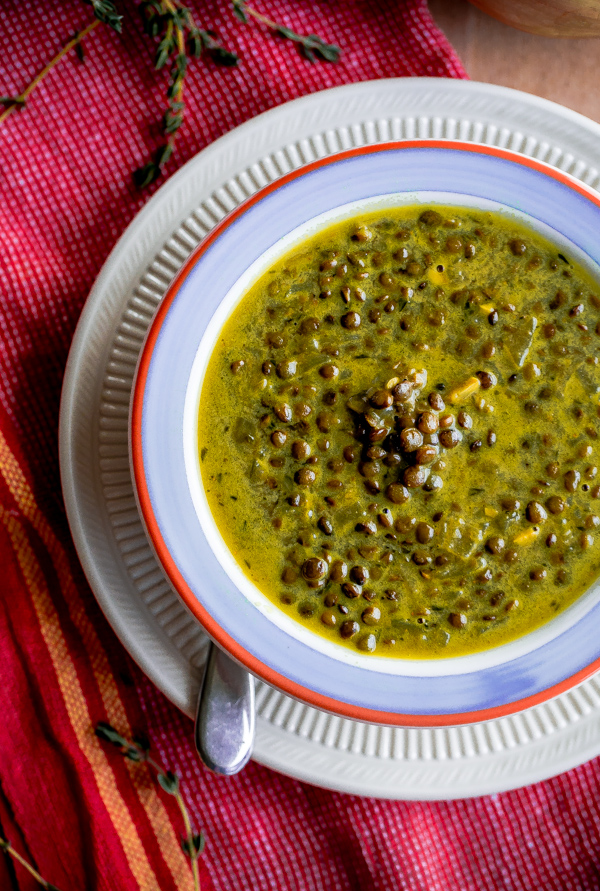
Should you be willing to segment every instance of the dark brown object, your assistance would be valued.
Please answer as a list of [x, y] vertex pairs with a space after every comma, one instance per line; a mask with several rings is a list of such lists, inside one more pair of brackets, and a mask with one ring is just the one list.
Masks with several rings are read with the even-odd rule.
[[310, 487], [315, 482], [316, 478], [316, 474], [312, 469], [308, 468], [302, 468], [296, 472], [295, 476], [295, 480], [297, 484], [305, 487]]
[[326, 561], [320, 558], [313, 557], [306, 560], [302, 566], [302, 574], [304, 578], [310, 581], [315, 581], [323, 579], [326, 576], [328, 568]]
[[436, 413], [429, 411], [425, 411], [420, 414], [417, 420], [417, 427], [419, 431], [425, 434], [433, 434], [439, 429], [439, 420]]
[[528, 503], [526, 510], [526, 516], [529, 521], [534, 524], [538, 524], [547, 519], [547, 513], [543, 506], [538, 502], [532, 501]]
[[336, 560], [331, 564], [330, 573], [330, 578], [331, 580], [339, 583], [344, 581], [348, 575], [348, 566], [343, 560]]
[[341, 323], [343, 327], [347, 329], [352, 330], [359, 328], [361, 323], [361, 316], [356, 312], [352, 311], [343, 315], [341, 319]]
[[413, 390], [413, 384], [409, 381], [401, 381], [393, 387], [392, 394], [395, 402], [399, 403], [403, 403], [409, 400]]
[[367, 567], [361, 565], [353, 566], [350, 572], [350, 576], [353, 581], [360, 585], [364, 585], [368, 580], [370, 576], [369, 571]]
[[488, 539], [486, 543], [486, 549], [491, 553], [495, 555], [499, 555], [504, 551], [505, 547], [505, 540], [500, 537], [493, 536]]
[[479, 380], [480, 380], [481, 388], [485, 390], [489, 389], [497, 384], [497, 380], [496, 376], [488, 372], [484, 371], [479, 371], [476, 375]]
[[579, 471], [575, 470], [569, 470], [564, 476], [564, 484], [567, 491], [571, 492], [575, 492], [579, 485], [580, 479], [580, 475]]
[[566, 507], [566, 503], [563, 498], [557, 495], [553, 495], [547, 499], [545, 504], [549, 511], [553, 514], [559, 514], [563, 512]]
[[360, 596], [362, 592], [360, 586], [355, 584], [346, 582], [342, 586], [342, 591], [348, 598], [354, 599]]
[[291, 407], [286, 403], [281, 403], [274, 407], [275, 414], [276, 414], [280, 421], [287, 423], [291, 422], [293, 416]]
[[351, 620], [346, 620], [340, 627], [340, 634], [343, 639], [348, 639], [356, 635], [360, 630], [360, 626], [358, 622]]
[[441, 432], [439, 436], [441, 445], [448, 449], [454, 448], [460, 443], [462, 436], [458, 430], [454, 429], [446, 429]]
[[321, 615], [321, 622], [328, 627], [334, 627], [337, 623], [337, 617], [334, 611], [330, 609], [324, 611]]
[[415, 451], [417, 449], [423, 444], [423, 436], [419, 429], [412, 427], [410, 427], [403, 430], [400, 435], [401, 444], [404, 451], [409, 452]]
[[370, 398], [371, 405], [380, 409], [386, 409], [392, 406], [394, 400], [391, 392], [388, 390], [381, 389], [372, 394]]
[[425, 225], [430, 227], [437, 226], [441, 225], [442, 221], [442, 216], [437, 212], [433, 210], [427, 210], [423, 211], [419, 217], [419, 222], [421, 222]]
[[314, 334], [319, 328], [320, 324], [318, 318], [305, 318], [301, 323], [298, 330], [303, 335], [307, 335]]
[[434, 528], [430, 525], [424, 522], [420, 522], [417, 526], [415, 531], [417, 540], [419, 543], [424, 544], [428, 543], [434, 536], [435, 532]]
[[409, 500], [410, 494], [405, 486], [399, 483], [391, 483], [386, 489], [386, 497], [395, 504], [402, 504]]
[[360, 447], [353, 445], [349, 445], [344, 448], [343, 453], [344, 459], [349, 463], [353, 463], [358, 456], [360, 452]]
[[409, 488], [419, 488], [426, 482], [428, 475], [428, 471], [419, 466], [408, 467], [404, 472], [403, 477], [405, 486]]
[[514, 256], [521, 257], [526, 253], [527, 249], [527, 244], [522, 239], [516, 238], [510, 241], [509, 244], [510, 249]]
[[324, 516], [321, 516], [318, 521], [318, 526], [321, 531], [328, 536], [333, 534], [333, 526], [330, 520]]
[[427, 465], [435, 461], [438, 456], [438, 449], [432, 445], [424, 445], [415, 452], [415, 461], [417, 465]]
[[321, 432], [329, 432], [337, 426], [339, 425], [339, 418], [332, 412], [327, 411], [323, 412], [320, 412], [316, 419], [317, 426]]
[[286, 360], [279, 363], [276, 368], [278, 377], [284, 379], [288, 379], [294, 377], [296, 373], [297, 369], [297, 362], [294, 360]]
[[451, 625], [455, 628], [460, 629], [466, 626], [468, 621], [467, 616], [463, 613], [449, 613], [448, 619]]
[[361, 617], [364, 623], [368, 625], [377, 625], [381, 618], [381, 612], [379, 608], [375, 606], [368, 606], [362, 613]]
[[309, 444], [305, 441], [301, 440], [297, 440], [292, 443], [291, 449], [293, 457], [297, 460], [304, 460], [308, 458], [311, 454], [311, 448]]
[[[445, 404], [441, 394], [435, 392], [429, 393], [428, 401], [430, 405], [435, 411], [440, 412], [445, 409]], [[438, 421], [438, 428], [439, 426], [439, 419]]]

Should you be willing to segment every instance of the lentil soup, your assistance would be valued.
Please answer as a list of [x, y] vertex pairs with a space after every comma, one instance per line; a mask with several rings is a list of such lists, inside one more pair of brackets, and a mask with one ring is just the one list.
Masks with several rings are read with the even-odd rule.
[[273, 264], [246, 293], [219, 333], [206, 373], [200, 399], [199, 444], [203, 485], [214, 520], [231, 553], [250, 580], [282, 610], [321, 636], [358, 651], [392, 657], [423, 658], [466, 655], [508, 642], [547, 622], [582, 594], [600, 573], [600, 478], [597, 473], [600, 309], [600, 291], [590, 276], [559, 248], [511, 217], [467, 208], [413, 206], [369, 213], [328, 227]]

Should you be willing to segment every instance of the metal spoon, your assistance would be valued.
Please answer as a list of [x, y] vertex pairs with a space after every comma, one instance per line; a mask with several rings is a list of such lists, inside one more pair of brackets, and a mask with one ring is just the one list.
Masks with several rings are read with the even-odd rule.
[[199, 695], [195, 726], [195, 741], [198, 754], [208, 768], [218, 774], [231, 775], [241, 770], [251, 757], [255, 733], [255, 692], [254, 677], [215, 645], [211, 643]]

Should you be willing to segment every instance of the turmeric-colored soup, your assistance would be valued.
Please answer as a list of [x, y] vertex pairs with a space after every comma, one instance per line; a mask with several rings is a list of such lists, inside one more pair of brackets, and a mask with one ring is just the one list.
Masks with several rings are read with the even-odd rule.
[[200, 402], [199, 435], [202, 480], [214, 520], [231, 553], [248, 578], [283, 611], [316, 634], [351, 649], [393, 657], [423, 658], [464, 655], [508, 642], [547, 622], [584, 592], [600, 572], [600, 492], [598, 426], [600, 291], [588, 274], [556, 246], [507, 216], [465, 208], [412, 206], [367, 214], [326, 228], [275, 263], [249, 290], [221, 330], [207, 369]]

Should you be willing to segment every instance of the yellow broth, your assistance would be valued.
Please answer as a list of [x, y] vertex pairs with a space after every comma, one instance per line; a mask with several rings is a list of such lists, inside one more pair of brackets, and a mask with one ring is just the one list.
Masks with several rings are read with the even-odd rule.
[[462, 655], [503, 644], [547, 622], [584, 592], [600, 572], [600, 478], [597, 473], [600, 305], [597, 284], [561, 250], [518, 222], [500, 215], [465, 208], [412, 206], [364, 215], [319, 232], [272, 266], [245, 295], [221, 331], [209, 362], [201, 396], [198, 430], [202, 480], [216, 525], [243, 572], [281, 609], [315, 633], [348, 647], [389, 656], [418, 658]]

